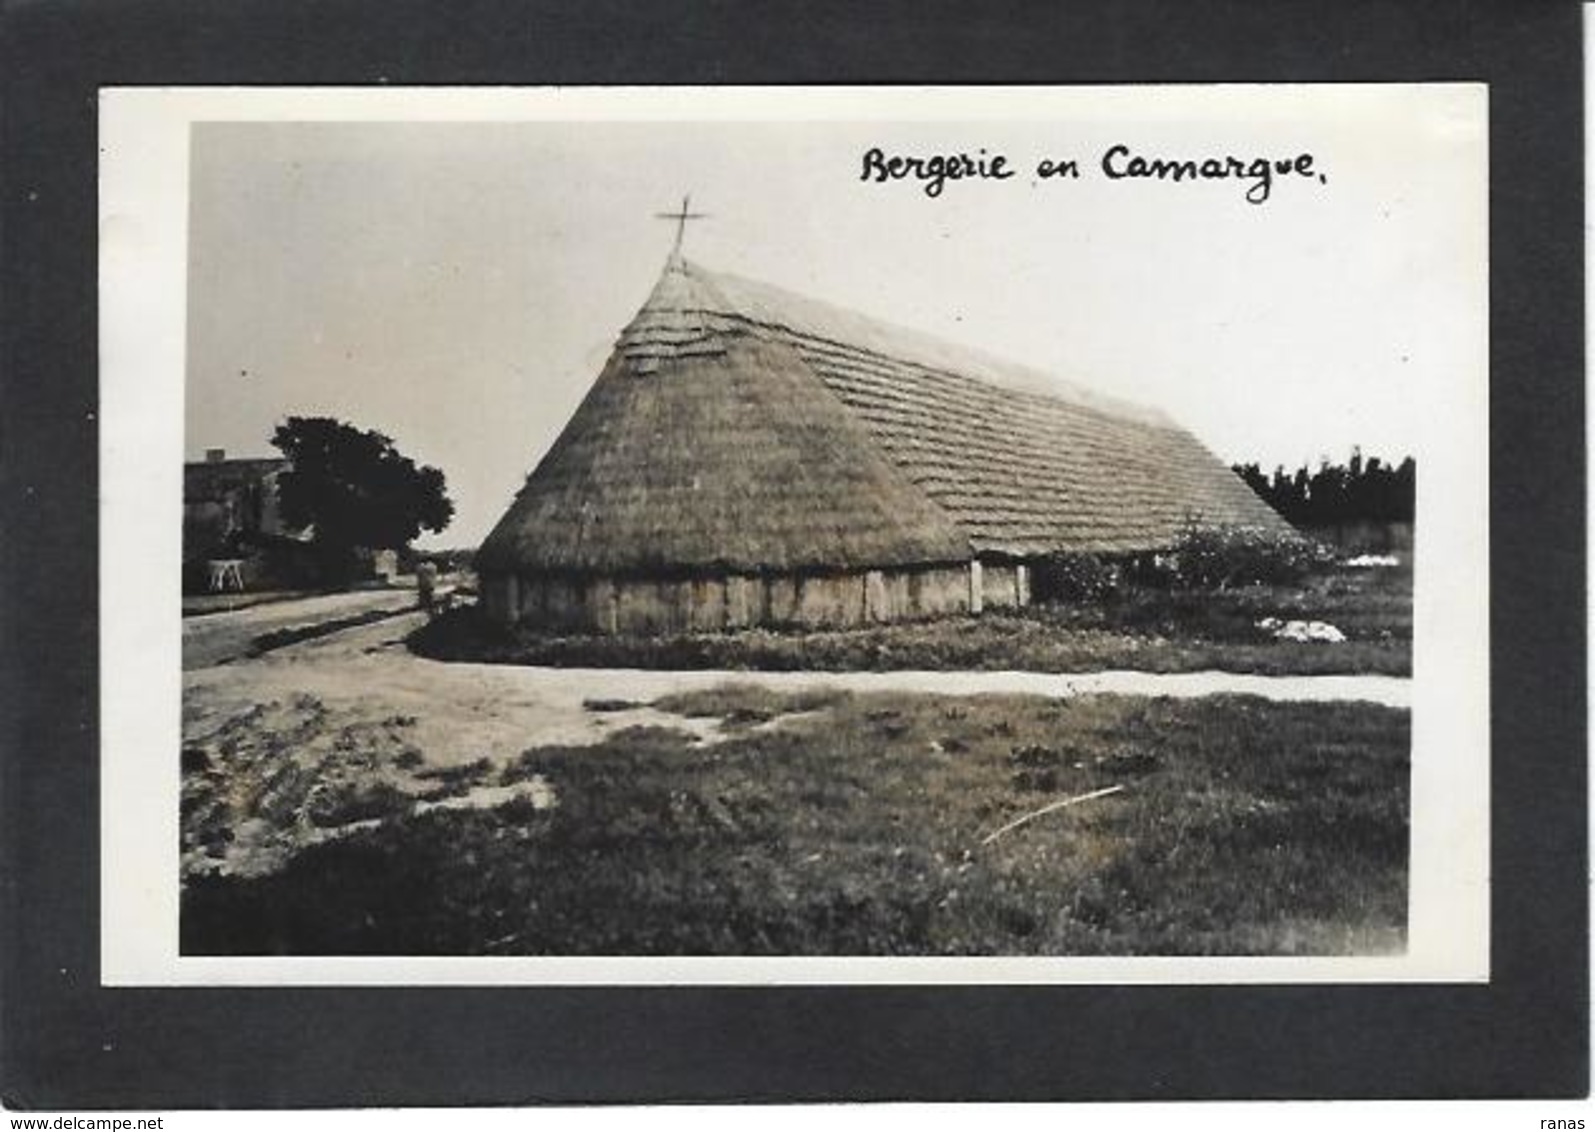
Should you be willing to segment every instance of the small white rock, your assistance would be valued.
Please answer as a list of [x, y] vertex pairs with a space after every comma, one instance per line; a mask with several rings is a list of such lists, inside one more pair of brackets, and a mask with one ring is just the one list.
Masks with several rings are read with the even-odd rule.
[[1302, 642], [1317, 642], [1338, 643], [1346, 641], [1344, 633], [1331, 624], [1320, 621], [1310, 621], [1294, 620], [1283, 622], [1276, 618], [1269, 617], [1256, 622], [1257, 627], [1270, 631], [1275, 639]]

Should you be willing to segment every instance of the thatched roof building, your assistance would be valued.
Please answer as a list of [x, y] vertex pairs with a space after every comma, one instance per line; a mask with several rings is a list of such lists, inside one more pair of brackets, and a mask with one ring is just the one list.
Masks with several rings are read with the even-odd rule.
[[1287, 531], [1285, 523], [1190, 434], [1158, 412], [1066, 385], [1033, 370], [759, 283], [705, 270], [673, 253], [648, 300], [622, 335], [598, 380], [477, 554], [487, 608], [496, 617], [608, 631], [710, 628], [774, 622], [849, 624], [1028, 601], [1028, 562], [1060, 551], [1129, 552], [1169, 546], [1187, 522]]

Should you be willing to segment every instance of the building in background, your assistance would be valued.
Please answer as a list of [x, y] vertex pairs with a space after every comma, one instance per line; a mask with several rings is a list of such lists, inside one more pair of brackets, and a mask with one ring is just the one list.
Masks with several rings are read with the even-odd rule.
[[304, 550], [309, 532], [285, 526], [280, 514], [277, 478], [291, 466], [286, 458], [228, 459], [223, 449], [208, 449], [204, 461], [184, 464], [183, 548], [184, 590], [190, 592], [229, 588], [254, 589], [307, 584], [310, 565]]

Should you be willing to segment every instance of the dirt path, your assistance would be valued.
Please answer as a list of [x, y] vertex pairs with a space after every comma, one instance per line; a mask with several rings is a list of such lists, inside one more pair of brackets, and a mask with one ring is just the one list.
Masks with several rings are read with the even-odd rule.
[[261, 635], [279, 631], [307, 628], [347, 618], [401, 611], [415, 606], [416, 598], [414, 591], [371, 590], [347, 593], [327, 594], [253, 605], [240, 609], [193, 616], [184, 619], [182, 645], [184, 670], [198, 669], [247, 656], [252, 641]]
[[653, 670], [518, 668], [522, 680], [553, 700], [566, 701], [596, 694], [646, 703], [665, 695], [736, 683], [787, 691], [818, 687], [864, 692], [914, 692], [944, 695], [1022, 694], [1058, 697], [1093, 694], [1145, 695], [1184, 698], [1221, 694], [1245, 694], [1280, 701], [1365, 701], [1401, 708], [1410, 707], [1410, 680], [1384, 676], [1263, 676], [1212, 671], [1174, 674], [1121, 671], [1082, 674], [916, 671], [857, 672], [659, 671]]
[[595, 714], [583, 702], [601, 698], [645, 704], [666, 695], [735, 682], [785, 691], [815, 686], [860, 691], [908, 691], [950, 695], [1011, 693], [1059, 696], [1105, 693], [1184, 697], [1229, 693], [1292, 701], [1362, 700], [1393, 707], [1410, 707], [1410, 680], [1383, 676], [1266, 676], [1217, 672], [1166, 674], [1119, 671], [1085, 674], [1002, 672], [780, 672], [546, 668], [437, 662], [411, 655], [401, 642], [421, 621], [413, 612], [280, 649], [266, 655], [185, 673], [184, 739], [201, 735], [220, 720], [270, 700], [310, 694], [330, 706], [370, 713], [415, 715], [419, 744], [431, 761], [456, 762], [487, 756], [495, 761], [535, 744], [595, 743], [619, 727], [681, 719], [644, 708]]

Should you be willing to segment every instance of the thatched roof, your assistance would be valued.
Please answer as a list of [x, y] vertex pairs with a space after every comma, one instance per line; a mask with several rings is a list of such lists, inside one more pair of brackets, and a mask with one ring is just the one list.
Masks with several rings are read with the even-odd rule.
[[778, 289], [705, 269], [673, 255], [647, 303], [623, 333], [596, 384], [480, 550], [483, 567], [626, 573], [682, 569], [779, 570], [959, 561], [976, 552], [1027, 556], [1061, 550], [1122, 551], [1169, 546], [1187, 521], [1288, 530], [1282, 520], [1194, 438], [1158, 412], [1053, 381], [1042, 373]]

